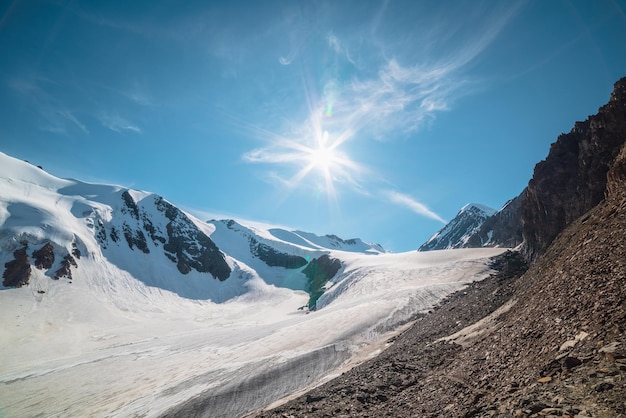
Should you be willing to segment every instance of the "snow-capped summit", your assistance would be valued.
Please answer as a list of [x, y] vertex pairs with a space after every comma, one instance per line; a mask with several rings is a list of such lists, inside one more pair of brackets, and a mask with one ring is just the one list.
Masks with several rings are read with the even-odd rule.
[[435, 234], [425, 243], [419, 247], [419, 251], [426, 251], [444, 249], [463, 248], [474, 233], [479, 230], [483, 223], [497, 211], [484, 205], [473, 203], [469, 203], [463, 207], [451, 221], [443, 228]]

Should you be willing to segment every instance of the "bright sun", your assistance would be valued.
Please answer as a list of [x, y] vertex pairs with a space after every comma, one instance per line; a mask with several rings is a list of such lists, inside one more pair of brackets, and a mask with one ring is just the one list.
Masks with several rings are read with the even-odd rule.
[[294, 188], [300, 185], [306, 177], [313, 174], [316, 179], [315, 188], [319, 190], [325, 190], [330, 202], [336, 200], [335, 182], [356, 184], [354, 177], [364, 172], [364, 167], [350, 159], [341, 148], [342, 144], [351, 139], [354, 133], [351, 129], [347, 129], [338, 135], [334, 135], [322, 129], [320, 119], [313, 118], [313, 126], [310, 132], [315, 134], [294, 140], [277, 136], [274, 144], [266, 149], [257, 150], [246, 157], [249, 161], [281, 164], [288, 163], [300, 166], [299, 170], [282, 182], [289, 188]]
[[309, 154], [310, 164], [315, 167], [324, 171], [328, 171], [332, 164], [336, 161], [337, 157], [334, 151], [332, 144], [328, 145], [328, 132], [325, 132], [318, 142], [318, 149], [310, 149], [310, 156]]

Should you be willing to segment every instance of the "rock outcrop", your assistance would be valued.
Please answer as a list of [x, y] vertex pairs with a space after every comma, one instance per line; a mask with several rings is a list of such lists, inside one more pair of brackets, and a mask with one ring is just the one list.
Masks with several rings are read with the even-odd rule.
[[231, 270], [223, 254], [212, 240], [204, 233], [180, 210], [162, 198], [156, 197], [155, 202], [157, 209], [163, 212], [169, 221], [166, 226], [167, 238], [163, 246], [166, 256], [176, 263], [178, 270], [185, 275], [193, 269], [210, 274], [221, 281], [225, 280], [229, 277]]
[[26, 247], [15, 250], [13, 254], [14, 260], [5, 263], [5, 270], [3, 274], [3, 286], [8, 287], [20, 287], [28, 285], [30, 277], [31, 271], [30, 258], [27, 254], [27, 248]]
[[536, 260], [564, 228], [604, 199], [606, 190], [608, 172], [626, 139], [626, 77], [616, 83], [609, 102], [600, 108], [597, 114], [582, 122], [577, 122], [569, 133], [560, 135], [556, 142], [552, 144], [547, 158], [536, 165], [533, 176], [528, 185], [526, 195], [522, 205], [522, 218], [524, 242], [523, 252], [529, 261]]
[[252, 237], [249, 237], [249, 241], [251, 253], [263, 261], [269, 266], [274, 267], [283, 267], [289, 269], [297, 269], [307, 265], [307, 260], [303, 257], [295, 255], [292, 255], [278, 251], [266, 244], [260, 243]]
[[47, 242], [43, 247], [38, 250], [33, 252], [33, 256], [35, 263], [35, 267], [39, 269], [44, 269], [46, 270], [51, 268], [55, 260], [54, 249], [51, 243]]
[[477, 231], [469, 237], [464, 248], [495, 247], [515, 248], [523, 242], [521, 214], [522, 202], [526, 191], [524, 190], [520, 195], [510, 200], [498, 211], [490, 217], [486, 219]]

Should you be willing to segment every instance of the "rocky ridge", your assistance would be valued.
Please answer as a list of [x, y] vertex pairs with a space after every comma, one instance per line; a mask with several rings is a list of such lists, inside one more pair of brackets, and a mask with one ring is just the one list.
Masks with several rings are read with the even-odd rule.
[[626, 139], [626, 77], [616, 82], [608, 103], [600, 108], [597, 114], [589, 117], [585, 122], [577, 122], [569, 133], [560, 135], [556, 142], [552, 144], [547, 158], [536, 165], [533, 176], [529, 183], [522, 205], [522, 218], [524, 242], [523, 251], [528, 260], [536, 260], [564, 228], [604, 199], [607, 185], [607, 174]]
[[521, 208], [525, 193], [525, 189], [520, 195], [510, 200], [498, 211], [488, 210], [481, 210], [479, 205], [469, 204], [462, 208], [452, 221], [434, 235], [425, 243], [419, 247], [419, 251], [426, 251], [456, 248], [501, 247], [514, 248], [523, 242], [522, 231]]
[[524, 190], [521, 194], [505, 203], [502, 209], [501, 209], [485, 220], [482, 224], [468, 239], [464, 248], [493, 247], [499, 247], [514, 248], [523, 242], [521, 212], [522, 202], [526, 191]]
[[471, 203], [464, 206], [450, 222], [434, 235], [425, 243], [419, 247], [418, 251], [426, 251], [442, 249], [464, 248], [467, 247], [468, 241], [479, 230], [486, 220], [490, 218], [496, 211], [483, 205], [473, 204]]

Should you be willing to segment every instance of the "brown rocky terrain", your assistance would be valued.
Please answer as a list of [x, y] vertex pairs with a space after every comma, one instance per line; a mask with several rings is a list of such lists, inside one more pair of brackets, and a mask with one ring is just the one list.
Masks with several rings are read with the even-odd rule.
[[534, 417], [626, 417], [626, 145], [626, 78], [615, 84], [610, 102], [585, 122], [578, 122], [570, 134], [560, 136], [546, 160], [538, 164], [522, 205], [524, 224], [524, 257], [533, 262], [528, 271], [520, 276], [521, 254], [509, 253], [497, 262], [499, 273], [452, 296], [399, 337], [379, 356], [273, 410], [257, 413], [256, 417]]
[[3, 286], [8, 287], [20, 287], [26, 285], [28, 285], [31, 271], [30, 258], [27, 254], [27, 248], [25, 247], [20, 249], [15, 250], [13, 254], [14, 260], [9, 261], [4, 265], [5, 269], [3, 273]]

